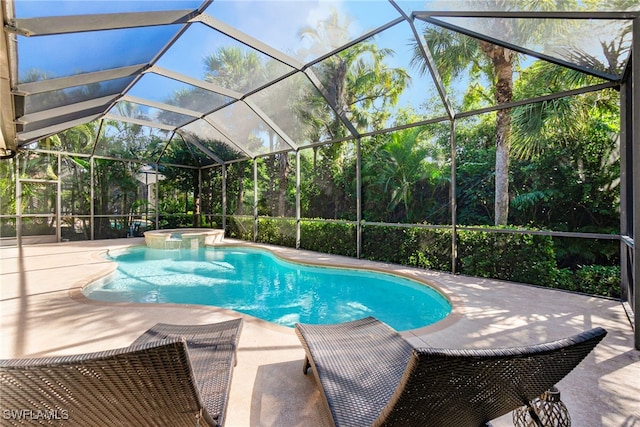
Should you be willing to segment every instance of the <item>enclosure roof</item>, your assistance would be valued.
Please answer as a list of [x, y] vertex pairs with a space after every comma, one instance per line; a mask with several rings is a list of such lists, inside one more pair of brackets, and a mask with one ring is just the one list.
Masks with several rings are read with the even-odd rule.
[[[47, 138], [75, 127], [90, 136], [84, 145], [58, 144], [58, 149], [85, 155], [134, 158], [147, 162], [170, 163], [201, 167], [365, 136], [387, 129], [454, 118], [468, 113], [460, 96], [466, 79], [445, 85], [432, 50], [421, 35], [434, 26], [449, 34], [461, 34], [520, 52], [521, 70], [539, 60], [592, 76], [594, 88], [620, 83], [628, 67], [633, 23], [640, 8], [636, 1], [616, 2], [617, 8], [607, 7], [608, 2], [559, 2], [555, 10], [529, 10], [531, 1], [267, 1], [215, 1], [185, 0], [149, 1], [10, 1], [3, 2], [4, 36], [0, 48], [2, 136], [0, 154], [10, 155], [20, 148], [43, 148]], [[375, 61], [375, 54], [384, 59], [380, 70], [395, 70], [385, 75], [405, 79], [411, 84], [400, 93], [376, 93], [378, 86], [370, 86], [371, 99], [343, 100], [344, 85], [366, 84], [371, 75], [362, 71]], [[340, 66], [349, 67], [345, 78], [342, 87], [337, 78]], [[474, 107], [484, 112], [501, 107], [489, 103]], [[175, 155], [183, 147], [191, 154], [185, 158]], [[123, 148], [124, 141], [135, 140], [136, 144]]]

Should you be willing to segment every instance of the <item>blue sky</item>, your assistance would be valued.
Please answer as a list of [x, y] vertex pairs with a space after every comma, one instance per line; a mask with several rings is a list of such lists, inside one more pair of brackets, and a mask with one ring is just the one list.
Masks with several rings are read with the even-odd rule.
[[[348, 29], [350, 40], [401, 16], [387, 0], [371, 1], [350, 0], [346, 1], [260, 1], [216, 0], [209, 6], [206, 13], [275, 48], [304, 62], [313, 58], [299, 55], [300, 51], [310, 46], [310, 39], [301, 37], [299, 30], [306, 27], [315, 28], [334, 11], [350, 19]], [[19, 63], [21, 75], [32, 69], [46, 70], [49, 77], [58, 77], [148, 62], [177, 32], [180, 26], [166, 26], [137, 29], [130, 29], [40, 37], [19, 37]], [[145, 0], [127, 1], [44, 1], [16, 0], [16, 17], [25, 17], [182, 9], [197, 8], [201, 1], [149, 1]], [[202, 59], [224, 45], [237, 43], [200, 24], [192, 27], [158, 63], [163, 66], [192, 77], [201, 78], [203, 73]], [[412, 35], [407, 24], [400, 24], [376, 39], [397, 53], [388, 60], [389, 66], [408, 69], [410, 57], [409, 39]], [[425, 82], [430, 83], [428, 78], [414, 78], [413, 90], [405, 91], [404, 100], [411, 101], [416, 108], [424, 100]], [[321, 53], [326, 53], [337, 46], [327, 46]]]
[[[300, 30], [306, 27], [315, 28], [335, 11], [350, 19], [348, 27], [348, 39], [353, 39], [400, 17], [399, 12], [386, 0], [370, 1], [354, 0], [334, 1], [322, 0], [300, 1], [283, 1], [216, 0], [207, 8], [207, 14], [236, 28], [240, 31], [304, 63], [313, 58], [303, 53], [313, 45], [309, 39], [301, 37]], [[149, 63], [180, 29], [180, 25], [26, 38], [18, 35], [18, 51], [19, 71], [22, 77], [31, 69], [45, 70], [49, 78], [59, 77], [132, 65]], [[69, 1], [17, 0], [15, 4], [16, 16], [20, 18], [43, 16], [186, 9], [193, 10], [201, 4], [200, 0], [163, 1], [141, 0], [123, 0], [101, 1], [73, 0]], [[194, 24], [157, 63], [161, 66], [195, 78], [203, 78], [203, 58], [217, 51], [221, 47], [239, 43], [202, 24]], [[412, 77], [412, 86], [401, 95], [400, 106], [409, 105], [417, 109], [424, 103], [438, 98], [430, 76], [421, 76], [411, 65], [413, 35], [408, 24], [403, 22], [376, 36], [376, 41], [380, 47], [392, 49], [396, 54], [386, 59], [389, 67], [405, 69]], [[175, 84], [160, 87], [162, 83], [158, 80], [156, 88], [138, 90], [138, 96], [144, 97], [144, 91], [155, 90], [148, 97], [157, 101], [170, 97]], [[398, 4], [406, 10], [427, 9], [424, 2], [399, 0]], [[429, 10], [453, 6], [452, 0], [428, 2]], [[324, 35], [345, 42], [344, 33], [333, 32]], [[326, 46], [316, 54], [326, 53], [336, 48], [338, 44]], [[466, 88], [467, 80], [461, 80], [459, 93]], [[283, 65], [282, 74], [291, 70]], [[257, 87], [266, 81], [256, 81]], [[419, 32], [423, 23], [417, 22]]]
[[[292, 54], [308, 44], [297, 32], [304, 27], [315, 27], [319, 21], [325, 20], [333, 9], [357, 18], [349, 25], [350, 36], [356, 37], [398, 16], [394, 8], [386, 1], [365, 2], [361, 1], [231, 1], [219, 0], [212, 3], [207, 11], [209, 15], [231, 25], [287, 54]], [[145, 62], [145, 52], [157, 51], [156, 45], [167, 42], [177, 29], [165, 27], [139, 30], [119, 30], [73, 35], [47, 36], [46, 41], [42, 38], [19, 37], [19, 47], [24, 52], [19, 59], [21, 72], [48, 63], [48, 71], [59, 77], [81, 71], [91, 71], [82, 62], [90, 62], [94, 64], [91, 70], [109, 68], [115, 65], [128, 65], [137, 61]], [[65, 15], [196, 8], [200, 1], [149, 1], [145, 0], [127, 1], [42, 1], [17, 0], [15, 10], [18, 18]], [[191, 52], [185, 51], [184, 55], [202, 52], [202, 44], [215, 46], [210, 51], [215, 51], [218, 35], [210, 30], [208, 38], [203, 40], [201, 33], [189, 43], [182, 43], [182, 51], [192, 46]], [[51, 69], [51, 63], [58, 63], [55, 68]], [[113, 56], [120, 56], [114, 62]]]

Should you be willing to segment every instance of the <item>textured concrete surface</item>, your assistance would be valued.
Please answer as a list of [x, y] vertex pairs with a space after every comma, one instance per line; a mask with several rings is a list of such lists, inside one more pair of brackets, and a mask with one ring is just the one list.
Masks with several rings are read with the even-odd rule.
[[[430, 327], [402, 333], [415, 345], [461, 348], [501, 347], [539, 343], [565, 337], [596, 326], [604, 327], [610, 334], [585, 361], [558, 385], [575, 426], [597, 427], [622, 426], [640, 426], [640, 352], [634, 350], [632, 327], [621, 304], [615, 301], [512, 283], [454, 275], [276, 247], [269, 247], [281, 256], [294, 260], [372, 268], [404, 275], [428, 282], [451, 299], [455, 310], [448, 318]], [[242, 316], [234, 312], [213, 307], [178, 305], [111, 304], [87, 300], [78, 291], [85, 285], [113, 271], [114, 265], [100, 256], [107, 250], [143, 243], [143, 239], [51, 244], [0, 248], [0, 306], [2, 347], [0, 357], [6, 358], [72, 354], [127, 346], [141, 333], [157, 322], [188, 324], [207, 323]], [[322, 397], [311, 375], [302, 375], [304, 353], [292, 329], [246, 316], [232, 384], [226, 427], [265, 426], [278, 427], [328, 425], [322, 410]], [[510, 414], [492, 422], [495, 427], [512, 425]]]

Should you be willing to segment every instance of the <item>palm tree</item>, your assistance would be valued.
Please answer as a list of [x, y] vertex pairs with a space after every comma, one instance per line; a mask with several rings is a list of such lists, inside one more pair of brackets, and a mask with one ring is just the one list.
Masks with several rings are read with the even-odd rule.
[[238, 92], [245, 93], [261, 85], [274, 78], [278, 77], [278, 69], [273, 61], [263, 61], [257, 52], [249, 49], [245, 49], [235, 46], [225, 46], [220, 48], [213, 53], [203, 58], [204, 67], [205, 71], [204, 78], [207, 81]]
[[[514, 108], [513, 115], [514, 142], [513, 153], [517, 159], [536, 161], [550, 152], [557, 153], [569, 152], [565, 159], [554, 155], [554, 164], [560, 169], [563, 163], [580, 177], [581, 187], [586, 194], [590, 188], [598, 188], [594, 195], [585, 197], [590, 201], [599, 200], [597, 194], [611, 194], [617, 185], [619, 175], [618, 164], [620, 154], [617, 142], [619, 128], [620, 104], [619, 93], [612, 88], [575, 96], [560, 98]], [[580, 72], [541, 61], [537, 61], [523, 73], [515, 89], [518, 97], [524, 99], [544, 95], [550, 91], [554, 93], [602, 83], [602, 79]], [[616, 74], [622, 69], [620, 59], [627, 57], [630, 47], [630, 37], [629, 42], [617, 44], [601, 42], [602, 55], [598, 55], [601, 59], [575, 46], [565, 46], [564, 56], [572, 62], [590, 69]], [[514, 199], [514, 206], [533, 206], [545, 193], [538, 191], [530, 191], [517, 195]], [[625, 41], [625, 33], [632, 31], [630, 26], [621, 26], [617, 39]], [[603, 180], [592, 181], [594, 163]], [[614, 2], [619, 10], [623, 10], [626, 2]], [[576, 203], [580, 210], [588, 211], [583, 202]], [[595, 225], [595, 219], [590, 214], [590, 219]], [[580, 216], [574, 213], [573, 218]]]
[[[89, 175], [91, 169], [89, 159], [85, 157], [63, 156], [61, 160], [67, 171], [71, 174], [70, 191], [62, 193], [62, 207], [68, 210], [62, 212], [63, 215], [70, 215], [68, 220], [72, 221], [70, 225], [75, 226], [76, 222], [75, 215], [86, 215], [90, 210], [90, 195], [86, 190], [90, 184]], [[55, 139], [61, 150], [71, 153], [90, 153], [92, 150], [96, 141], [97, 127], [97, 122], [90, 122], [67, 130], [51, 137]], [[89, 236], [90, 222], [86, 217], [80, 220], [84, 233], [86, 239]]]
[[[325, 90], [325, 95], [337, 114], [349, 120], [361, 131], [382, 129], [390, 115], [388, 107], [396, 104], [399, 96], [409, 83], [410, 78], [404, 69], [386, 67], [385, 58], [395, 53], [389, 49], [379, 49], [373, 41], [364, 41], [339, 52], [313, 67], [317, 73]], [[332, 204], [323, 203], [323, 210], [333, 209], [332, 217], [337, 218], [344, 210], [343, 202], [349, 197], [345, 194], [347, 182], [338, 183], [334, 171], [340, 170], [350, 163], [349, 157], [352, 153], [348, 144], [333, 144], [314, 148], [314, 186], [330, 200]], [[342, 20], [336, 11], [332, 11], [328, 18], [319, 22], [316, 27], [305, 27], [297, 31], [301, 38], [306, 38], [311, 41], [309, 50], [317, 55], [339, 48], [349, 42], [348, 29], [350, 22], [348, 18]], [[311, 96], [306, 103], [312, 107], [313, 114], [303, 114], [302, 118], [311, 120], [314, 135], [328, 135], [333, 139], [350, 136], [345, 126], [325, 101], [315, 96]], [[323, 162], [318, 168], [318, 153]]]
[[[471, 38], [458, 33], [450, 32], [438, 28], [428, 27], [423, 34], [426, 45], [431, 50], [438, 69], [445, 83], [450, 83], [453, 77], [464, 71], [472, 70], [488, 79], [492, 84], [494, 100], [499, 105], [513, 101], [513, 86], [515, 66], [518, 60], [518, 54], [510, 49], [484, 41]], [[496, 148], [495, 171], [495, 187], [494, 220], [496, 225], [504, 225], [508, 222], [509, 199], [509, 166], [512, 135], [511, 113], [509, 109], [500, 109], [496, 115], [496, 123], [495, 144]], [[543, 31], [539, 28], [534, 32], [524, 24], [514, 30], [502, 19], [491, 19], [486, 21], [486, 28], [492, 27], [491, 33], [500, 34], [509, 34], [508, 39], [516, 44], [525, 44], [534, 37], [542, 37]], [[524, 1], [498, 0], [491, 3], [498, 10], [539, 10], [565, 8], [571, 8], [570, 2], [557, 2], [553, 0]], [[416, 44], [412, 63], [420, 68], [424, 75], [427, 71], [427, 65], [419, 45]], [[483, 5], [475, 2], [472, 7], [476, 9]]]
[[[438, 70], [443, 76], [445, 83], [451, 82], [452, 78], [468, 68], [472, 64], [493, 82], [495, 100], [498, 104], [510, 102], [513, 97], [513, 82], [514, 62], [516, 58], [516, 53], [503, 47], [473, 39], [457, 33], [450, 33], [434, 28], [429, 28], [423, 34], [426, 44], [432, 51]], [[511, 139], [511, 130], [510, 113], [507, 109], [497, 111], [495, 142], [496, 148], [495, 171], [495, 225], [506, 224], [508, 215], [508, 182], [509, 158]], [[419, 66], [424, 75], [427, 71], [427, 65], [418, 45], [416, 45], [412, 63]]]
[[[239, 92], [245, 93], [256, 88], [256, 83], [260, 84], [277, 77], [278, 68], [273, 61], [263, 62], [256, 52], [248, 50], [243, 50], [237, 47], [222, 47], [204, 59], [205, 69], [205, 80]], [[277, 216], [285, 216], [285, 198], [291, 167], [287, 153], [278, 153], [270, 157], [270, 169], [277, 171], [278, 178], [277, 182], [278, 190]], [[261, 126], [261, 122], [257, 121], [254, 115], [242, 121], [242, 129], [247, 131], [245, 142], [251, 142], [251, 132]], [[272, 151], [278, 137], [272, 129], [267, 127], [263, 129], [268, 135]], [[239, 197], [243, 196], [243, 186], [244, 172], [239, 175]], [[243, 202], [240, 198], [237, 205], [237, 210], [242, 208]], [[274, 185], [274, 181], [269, 182]]]
[[[537, 157], [549, 144], [560, 145], [571, 142], [579, 141], [578, 135], [582, 135], [587, 127], [601, 127], [606, 125], [602, 122], [602, 126], [597, 124], [598, 121], [610, 121], [610, 117], [619, 116], [619, 95], [613, 88], [577, 96], [554, 99], [539, 103], [525, 105], [514, 108], [512, 116], [514, 141], [513, 146], [513, 156], [519, 159], [527, 160]], [[556, 92], [602, 83], [600, 79], [573, 70], [557, 67], [547, 62], [537, 61], [521, 77], [521, 82], [515, 87], [519, 98], [530, 98], [543, 95], [549, 91]]]
[[368, 161], [365, 167], [365, 178], [389, 196], [388, 211], [393, 212], [401, 205], [406, 221], [415, 221], [414, 212], [409, 205], [413, 199], [413, 191], [417, 183], [424, 180], [429, 180], [439, 173], [428, 161], [432, 149], [424, 143], [425, 128], [415, 127], [398, 131], [385, 135], [385, 141], [374, 154], [372, 160]]
[[[349, 118], [360, 130], [381, 129], [389, 116], [388, 107], [396, 104], [400, 95], [410, 82], [410, 77], [405, 70], [398, 68], [388, 68], [384, 60], [395, 53], [390, 49], [379, 49], [373, 40], [361, 42], [334, 55], [314, 67], [319, 73], [330, 102], [339, 114]], [[340, 15], [334, 10], [326, 20], [319, 22], [317, 27], [305, 27], [297, 31], [301, 38], [309, 38], [312, 42], [312, 52], [314, 45], [334, 49], [346, 44], [349, 40], [348, 34], [349, 20], [340, 21]], [[341, 127], [336, 119], [331, 134], [335, 137], [347, 136], [337, 130]], [[328, 122], [333, 120], [332, 115], [327, 115], [324, 119]]]
[[[619, 94], [612, 89], [552, 100], [543, 103], [529, 104], [515, 108], [513, 112], [514, 146], [514, 154], [521, 159], [530, 159], [537, 156], [550, 143], [563, 144], [567, 141], [578, 141], [588, 127], [595, 128], [607, 128], [611, 117], [619, 117]], [[603, 80], [588, 74], [542, 61], [537, 61], [521, 74], [521, 83], [516, 88], [520, 99], [533, 98], [551, 92], [555, 93], [563, 91], [602, 83]], [[566, 59], [585, 68], [616, 74], [622, 69], [622, 60], [627, 57], [631, 46], [631, 25], [609, 26], [607, 30], [619, 33], [610, 40], [621, 40], [617, 44], [600, 41], [602, 53], [601, 60], [578, 46], [563, 46], [562, 53]], [[608, 0], [612, 10], [638, 9], [638, 5], [626, 0]]]

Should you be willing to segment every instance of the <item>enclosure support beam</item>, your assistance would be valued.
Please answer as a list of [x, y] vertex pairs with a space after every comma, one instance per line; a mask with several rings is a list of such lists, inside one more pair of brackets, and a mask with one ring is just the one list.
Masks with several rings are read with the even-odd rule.
[[15, 156], [16, 188], [16, 192], [15, 196], [16, 204], [16, 234], [17, 246], [22, 249], [22, 183], [19, 176], [19, 156]]
[[195, 15], [192, 10], [117, 13], [92, 14], [31, 18], [13, 19], [11, 23], [5, 26], [5, 31], [29, 37], [65, 34], [83, 32], [165, 25], [185, 24]]
[[221, 172], [222, 178], [222, 186], [221, 190], [222, 202], [222, 229], [226, 231], [226, 226], [227, 204], [227, 168], [226, 164], [222, 164], [222, 168]]
[[457, 273], [456, 269], [458, 248], [457, 239], [457, 212], [456, 189], [456, 120], [454, 117], [450, 123], [450, 137], [451, 159], [451, 173], [450, 196], [451, 224], [451, 230], [452, 234], [451, 241], [452, 245], [451, 252], [451, 267], [453, 275]]
[[633, 245], [631, 249], [631, 264], [632, 272], [629, 286], [633, 291], [633, 303], [635, 348], [640, 351], [640, 294], [638, 284], [640, 276], [640, 264], [639, 260], [640, 250], [638, 243], [640, 230], [640, 119], [640, 49], [637, 48], [640, 41], [640, 18], [635, 18], [633, 22], [632, 38], [634, 42], [634, 47], [631, 54], [632, 58], [631, 76], [632, 94], [631, 106], [633, 114], [631, 123], [629, 124], [631, 133], [630, 140], [632, 147], [631, 159], [627, 159], [629, 164], [628, 169], [631, 173], [632, 199], [631, 212]]
[[[621, 86], [620, 97], [620, 250], [621, 285], [622, 299], [634, 329], [634, 340], [635, 348], [640, 350], [640, 293], [638, 287], [638, 279], [640, 275], [640, 264], [638, 260], [639, 251], [638, 246], [638, 235], [640, 228], [640, 169], [638, 165], [640, 158], [640, 50], [632, 49], [630, 63]], [[633, 40], [640, 40], [640, 18], [635, 18], [633, 25]]]
[[155, 199], [154, 203], [155, 213], [155, 229], [159, 229], [159, 181], [160, 183], [159, 174], [159, 164], [155, 162]]
[[[57, 155], [57, 172], [56, 195], [56, 205], [55, 209], [56, 227], [56, 240], [58, 243], [62, 241], [61, 232], [62, 221], [61, 218], [62, 191], [61, 178], [60, 180], [62, 168], [61, 165], [62, 156], [59, 152]], [[72, 216], [73, 223], [72, 228], [74, 227], [75, 221]]]
[[91, 223], [90, 232], [90, 240], [95, 240], [95, 229], [96, 225], [95, 220], [95, 192], [94, 185], [95, 187], [94, 168], [94, 158], [93, 155], [90, 159], [90, 225]]
[[362, 195], [361, 164], [361, 138], [357, 138], [356, 141], [356, 197], [357, 221], [356, 231], [357, 241], [357, 249], [356, 256], [358, 259], [361, 257], [362, 241]]
[[301, 230], [301, 163], [301, 157], [300, 150], [296, 150], [296, 203], [295, 207], [296, 211], [295, 217], [296, 223], [296, 235], [295, 248], [300, 250]]
[[195, 222], [194, 226], [199, 228], [202, 224], [202, 193], [203, 195], [202, 188], [202, 170], [201, 167], [198, 171], [198, 191], [197, 195], [195, 206]]
[[257, 159], [253, 158], [253, 180], [254, 186], [253, 193], [254, 191], [253, 210], [253, 241], [257, 243], [258, 231], [258, 170]]

